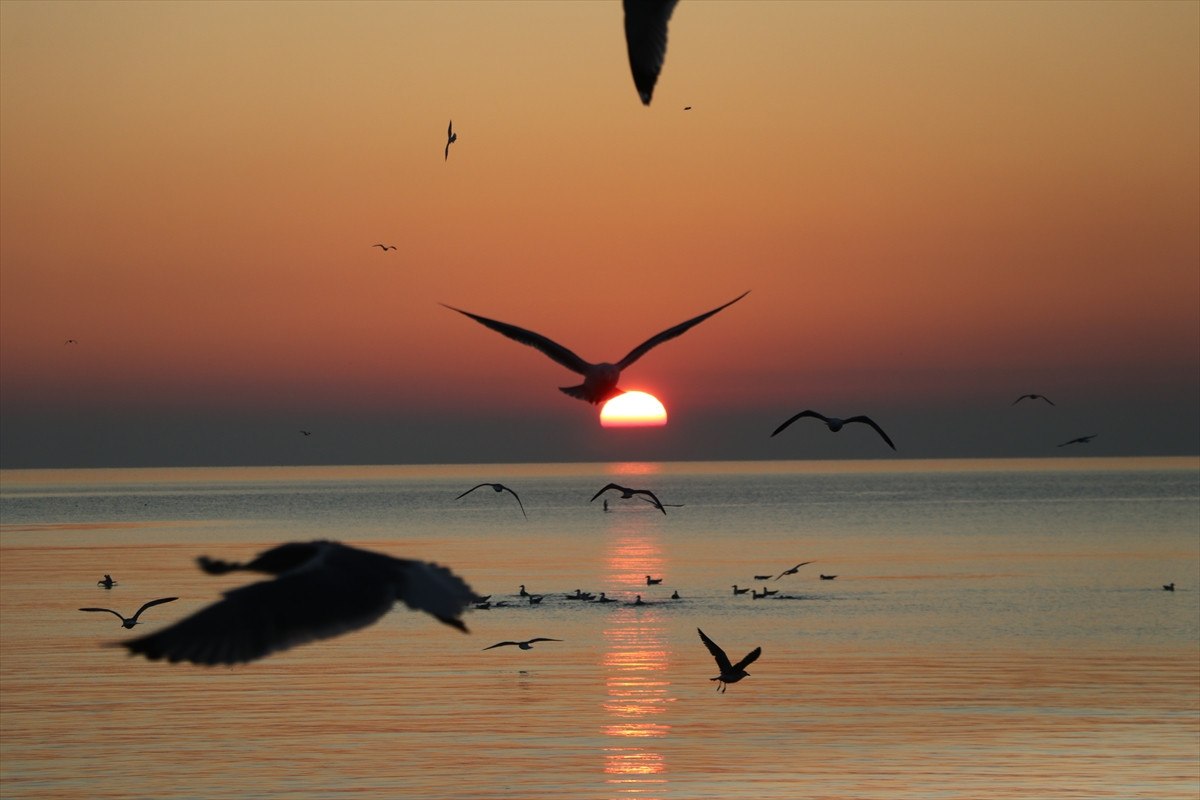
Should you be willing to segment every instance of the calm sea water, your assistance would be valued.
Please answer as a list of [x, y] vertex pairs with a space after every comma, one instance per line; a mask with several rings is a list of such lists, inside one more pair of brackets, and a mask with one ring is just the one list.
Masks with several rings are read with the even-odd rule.
[[[1021, 462], [729, 463], [0, 472], [0, 793], [6, 798], [377, 798], [1196, 798], [1200, 790], [1200, 463], [1195, 459], [1093, 460]], [[99, 604], [130, 614], [147, 599], [178, 594], [181, 600], [146, 611], [139, 632], [151, 631], [211, 602], [246, 576], [203, 576], [193, 562], [199, 553], [238, 560], [282, 541], [325, 538], [449, 565], [480, 592], [513, 606], [468, 614], [469, 636], [401, 608], [368, 629], [229, 669], [147, 662], [105, 645], [128, 636], [114, 617], [75, 610]], [[736, 659], [756, 646], [764, 648], [749, 677], [718, 695], [715, 665], [696, 635], [699, 626]], [[642, 501], [610, 498], [610, 514], [588, 498], [608, 481], [653, 489], [670, 507], [666, 516]], [[481, 481], [502, 481], [522, 495], [528, 521], [509, 495], [480, 490], [456, 502], [455, 495]], [[562, 599], [578, 588], [619, 598], [605, 606]], [[528, 651], [486, 645], [535, 636], [559, 638]], [[730, 585], [764, 586], [780, 591], [766, 600], [734, 595]], [[539, 607], [520, 603], [518, 585], [547, 596]], [[816, 562], [780, 580], [754, 581], [807, 560]], [[111, 592], [95, 586], [105, 572], [120, 582]]]

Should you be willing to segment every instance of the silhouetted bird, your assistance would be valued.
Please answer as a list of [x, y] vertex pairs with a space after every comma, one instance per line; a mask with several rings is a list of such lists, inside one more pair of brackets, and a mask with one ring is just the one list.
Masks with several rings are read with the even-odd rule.
[[788, 419], [776, 428], [771, 435], [773, 437], [781, 432], [798, 419], [805, 417], [812, 417], [820, 420], [826, 424], [830, 431], [839, 432], [845, 424], [858, 422], [866, 424], [873, 428], [894, 451], [896, 447], [884, 431], [872, 420], [866, 416], [860, 415], [844, 419], [828, 417], [811, 410], [805, 410]]
[[448, 136], [445, 148], [444, 160], [448, 160], [448, 151], [451, 144], [457, 141], [457, 134], [453, 131], [452, 120], [451, 118], [448, 128], [447, 136]]
[[744, 594], [751, 591], [751, 587], [744, 588], [740, 588], [736, 585], [732, 586], [734, 596]]
[[1051, 405], [1055, 405], [1049, 398], [1043, 395], [1035, 394], [1024, 394], [1017, 398], [1011, 405], [1015, 405], [1024, 399], [1036, 400], [1040, 399]]
[[671, 599], [681, 599], [679, 594], [677, 590], [674, 590], [671, 596]]
[[1082, 444], [1088, 443], [1099, 434], [1094, 434], [1092, 435], [1084, 436], [1073, 439], [1062, 443], [1056, 446], [1061, 447], [1077, 443]]
[[513, 495], [524, 515], [527, 519], [527, 515], [523, 508], [523, 505], [517, 493], [505, 485], [498, 483], [482, 483], [467, 490], [455, 498], [457, 500], [479, 488], [484, 487], [490, 487], [497, 493], [506, 491]]
[[115, 580], [113, 580], [109, 574], [105, 574], [103, 579], [97, 582], [97, 585], [101, 586], [107, 590], [118, 584]]
[[389, 250], [395, 250], [398, 248], [393, 245], [386, 245], [381, 243], [377, 243], [371, 246], [381, 248], [382, 251], [385, 252]]
[[275, 578], [232, 589], [221, 600], [152, 635], [122, 643], [128, 650], [152, 658], [206, 664], [229, 664], [252, 661], [278, 651], [366, 627], [380, 619], [398, 600], [464, 632], [466, 627], [459, 617], [476, 595], [466, 583], [448, 569], [433, 563], [399, 558], [330, 541], [287, 543], [265, 551], [246, 564], [199, 557], [198, 564], [208, 574], [219, 575], [238, 570], [266, 573]]
[[64, 343], [64, 345], [77, 344], [79, 344], [77, 340], [73, 338], [68, 338]]
[[632, 604], [638, 606], [645, 605], [640, 594], [637, 594], [635, 600]]
[[1171, 592], [1175, 591], [1175, 585], [1173, 581], [1171, 583], [1163, 585], [1162, 588], [1167, 591], [1171, 591]]
[[630, 488], [621, 486], [614, 483], [609, 483], [595, 494], [589, 502], [594, 502], [600, 495], [609, 490], [614, 490], [622, 492], [622, 499], [630, 499], [635, 495], [643, 495], [650, 499], [655, 506], [666, 515], [665, 508], [654, 493], [648, 490]]
[[811, 561], [807, 562], [802, 562], [793, 567], [783, 572], [774, 579], [777, 580], [787, 575], [796, 574], [800, 567], [813, 563], [815, 563]]
[[646, 581], [646, 585], [657, 585], [662, 583], [663, 578], [653, 578], [649, 575], [645, 576]]
[[610, 603], [617, 601], [613, 598], [607, 598], [605, 592], [601, 592], [599, 598], [594, 602], [605, 603]]
[[529, 597], [531, 593], [528, 593], [524, 584], [519, 586], [519, 596], [524, 597]]
[[526, 596], [528, 601], [530, 605], [540, 604], [545, 597], [542, 595], [527, 594]]
[[312, 435], [312, 432], [308, 430], [300, 429], [300, 434], [301, 432], [303, 436], [307, 437]]
[[767, 580], [771, 579], [775, 577], [773, 573], [772, 574], [762, 575], [755, 575], [753, 580]]
[[564, 640], [542, 637], [538, 637], [529, 640], [521, 641], [505, 641], [494, 644], [482, 649], [486, 650], [504, 646], [516, 646], [523, 650], [531, 650], [533, 643], [550, 641], [559, 642]]
[[663, 65], [667, 44], [667, 25], [677, 0], [624, 0], [624, 21], [628, 55], [635, 85], [643, 104], [649, 105], [655, 85]]
[[832, 575], [820, 574], [819, 577], [822, 580], [832, 580], [837, 578], [837, 575]]
[[637, 346], [616, 363], [589, 363], [570, 350], [542, 335], [517, 326], [484, 317], [444, 304], [446, 308], [453, 310], [517, 342], [533, 347], [564, 367], [583, 376], [584, 380], [581, 385], [559, 388], [567, 395], [595, 404], [599, 404], [625, 391], [616, 387], [621, 373], [654, 347], [681, 335], [694, 326], [741, 299], [749, 291], [718, 307], [661, 332]]
[[761, 654], [761, 647], [757, 647], [735, 665], [731, 663], [723, 650], [705, 634], [701, 629], [697, 628], [699, 635], [706, 647], [714, 658], [719, 669], [719, 675], [709, 680], [718, 682], [718, 691], [724, 692], [728, 684], [735, 683], [750, 675], [745, 668], [756, 660]]
[[141, 614], [148, 608], [177, 600], [177, 597], [168, 597], [149, 601], [141, 606], [135, 614], [128, 618], [125, 617], [118, 612], [111, 609], [103, 608], [96, 608], [92, 607], [79, 609], [80, 611], [93, 612], [101, 611], [111, 613], [118, 617], [121, 621], [123, 628], [130, 629], [136, 625]]

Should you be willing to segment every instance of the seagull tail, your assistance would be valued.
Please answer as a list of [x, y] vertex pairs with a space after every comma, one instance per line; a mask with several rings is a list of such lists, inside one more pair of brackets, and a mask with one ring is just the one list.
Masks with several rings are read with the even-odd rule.
[[585, 386], [582, 384], [569, 387], [559, 387], [560, 391], [572, 397], [590, 402], [594, 404], [598, 404], [597, 400], [589, 397], [585, 390]]

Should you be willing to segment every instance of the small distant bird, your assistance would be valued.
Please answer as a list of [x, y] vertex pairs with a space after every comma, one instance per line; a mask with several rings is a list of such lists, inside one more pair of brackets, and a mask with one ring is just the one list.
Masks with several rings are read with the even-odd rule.
[[1094, 434], [1076, 438], [1062, 443], [1056, 446], [1061, 447], [1077, 443], [1082, 444], [1088, 443], [1099, 434]]
[[1048, 397], [1038, 394], [1024, 394], [1017, 398], [1011, 405], [1015, 405], [1024, 399], [1039, 400], [1037, 399], [1043, 400], [1047, 403], [1053, 406], [1055, 405]]
[[821, 580], [833, 580], [837, 578], [837, 575], [832, 575], [820, 574], [819, 576]]
[[757, 647], [735, 665], [731, 663], [723, 650], [705, 634], [701, 629], [697, 628], [699, 635], [706, 647], [714, 658], [719, 669], [719, 675], [709, 680], [718, 682], [718, 691], [724, 692], [729, 684], [737, 682], [750, 674], [744, 669], [761, 656], [761, 647]]
[[386, 245], [381, 243], [377, 243], [371, 246], [381, 248], [382, 251], [385, 252], [389, 250], [395, 250], [398, 248], [393, 245]]
[[307, 430], [303, 429], [299, 429], [301, 430], [299, 431], [302, 435], [307, 437], [312, 435], [312, 431]]
[[609, 483], [595, 494], [589, 502], [592, 502], [605, 492], [611, 489], [621, 492], [622, 499], [630, 499], [635, 495], [642, 495], [646, 497], [665, 515], [666, 513], [664, 506], [654, 493], [648, 490], [630, 488], [621, 486], [614, 483]]
[[687, 111], [692, 110], [692, 106], [685, 106], [683, 110]]
[[601, 592], [599, 598], [594, 602], [605, 603], [610, 603], [617, 601], [613, 598], [607, 598], [605, 592]]
[[448, 137], [445, 149], [444, 160], [448, 160], [448, 151], [451, 144], [457, 141], [457, 135], [453, 130], [452, 120], [451, 118], [448, 129]]
[[105, 574], [103, 579], [97, 582], [97, 585], [101, 586], [107, 590], [118, 584], [109, 574]]
[[677, 590], [674, 590], [671, 596], [671, 599], [681, 599], [681, 598]]
[[457, 500], [479, 488], [484, 487], [490, 487], [497, 493], [506, 491], [513, 495], [522, 511], [523, 515], [527, 520], [527, 515], [518, 494], [510, 488], [500, 483], [482, 483], [467, 490], [455, 498]]
[[524, 597], [529, 597], [531, 593], [528, 593], [524, 584], [519, 586], [519, 596]]
[[90, 612], [102, 611], [114, 614], [120, 619], [123, 627], [127, 629], [131, 629], [136, 625], [141, 614], [148, 608], [177, 600], [177, 597], [169, 597], [149, 601], [140, 607], [135, 614], [127, 618], [112, 609], [91, 607], [78, 609], [81, 611]]
[[584, 376], [584, 381], [581, 385], [559, 388], [565, 394], [593, 404], [599, 404], [625, 391], [617, 387], [621, 372], [629, 367], [654, 347], [683, 334], [691, 328], [741, 299], [750, 292], [745, 293], [718, 307], [658, 333], [633, 349], [616, 363], [589, 363], [570, 350], [542, 335], [517, 326], [484, 317], [444, 304], [446, 308], [457, 312], [509, 338], [538, 350], [565, 368]]
[[78, 344], [77, 340], [73, 338], [67, 338], [63, 345]]
[[529, 640], [521, 641], [507, 641], [499, 642], [483, 649], [485, 651], [491, 649], [504, 646], [516, 646], [523, 650], [531, 650], [533, 643], [551, 641], [558, 642], [564, 641], [559, 639], [542, 637], [537, 637]]
[[777, 580], [787, 575], [796, 574], [800, 567], [813, 563], [815, 563], [811, 561], [807, 562], [802, 562], [793, 567], [783, 572], [774, 579]]
[[764, 586], [762, 592], [764, 596], [769, 596], [773, 595], [778, 594], [778, 590], [771, 590]]
[[645, 605], [640, 594], [635, 596], [635, 600], [631, 605], [640, 606]]
[[628, 54], [635, 86], [644, 105], [650, 105], [653, 91], [663, 65], [667, 44], [667, 25], [677, 0], [624, 0], [624, 23]]
[[734, 596], [744, 594], [752, 590], [750, 587], [744, 588], [740, 588], [736, 585], [732, 586]]
[[1175, 586], [1174, 582], [1172, 582], [1162, 586], [1163, 590], [1172, 592], [1175, 591]]
[[769, 574], [765, 575], [755, 575], [753, 580], [768, 580], [773, 578], [775, 574]]
[[756, 600], [765, 598], [767, 595], [766, 591], [760, 592], [756, 590], [752, 590], [751, 595], [752, 593], [752, 598]]
[[820, 420], [825, 423], [831, 432], [839, 432], [845, 424], [858, 422], [866, 424], [873, 428], [894, 451], [896, 447], [884, 431], [872, 420], [868, 416], [860, 415], [844, 419], [828, 417], [811, 410], [805, 410], [793, 416], [781, 424], [772, 432], [771, 437], [777, 435], [798, 419], [805, 417], [812, 417]]
[[526, 596], [528, 601], [530, 605], [540, 604], [545, 596], [541, 595], [528, 594]]
[[661, 577], [656, 579], [651, 577], [649, 574], [645, 576], [647, 586], [661, 584], [663, 580]]
[[131, 651], [154, 660], [187, 661], [198, 664], [231, 664], [251, 661], [311, 641], [328, 638], [369, 626], [381, 618], [399, 601], [465, 633], [466, 627], [459, 617], [476, 596], [469, 586], [450, 570], [435, 563], [403, 559], [330, 541], [290, 542], [265, 551], [246, 564], [199, 557], [198, 564], [208, 574], [219, 575], [238, 570], [266, 573], [275, 577], [227, 591], [223, 599], [152, 635], [121, 643]]

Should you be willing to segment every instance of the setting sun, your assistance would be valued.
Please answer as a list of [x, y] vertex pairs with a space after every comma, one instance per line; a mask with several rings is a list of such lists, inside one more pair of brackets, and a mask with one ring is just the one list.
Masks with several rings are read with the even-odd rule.
[[656, 397], [641, 391], [628, 391], [607, 401], [601, 409], [600, 420], [602, 427], [662, 426], [667, 423], [667, 414], [663, 405]]

